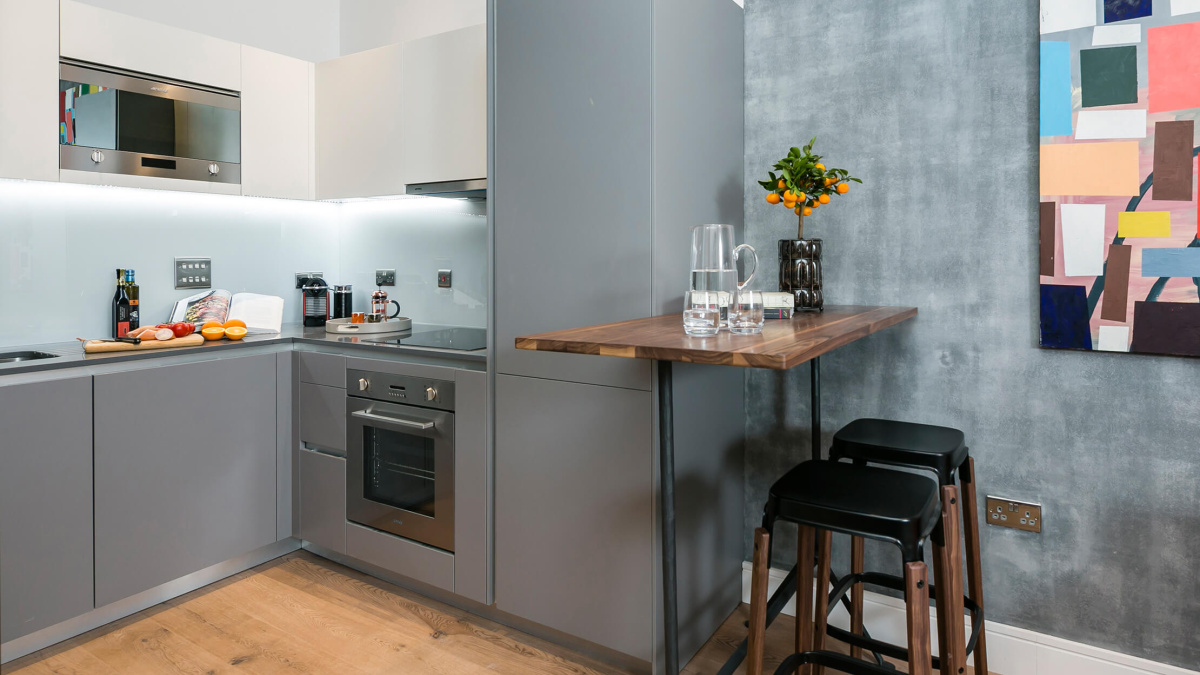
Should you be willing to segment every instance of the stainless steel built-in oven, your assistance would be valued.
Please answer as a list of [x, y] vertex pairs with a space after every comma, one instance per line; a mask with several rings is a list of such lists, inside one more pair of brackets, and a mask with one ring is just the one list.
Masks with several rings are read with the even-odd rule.
[[347, 373], [347, 518], [352, 522], [391, 533], [449, 551], [454, 550], [454, 382], [355, 370]]
[[159, 78], [150, 78], [118, 69], [64, 60], [60, 65], [59, 100], [60, 169], [183, 179], [216, 183], [240, 183], [241, 137], [241, 102], [239, 93]]

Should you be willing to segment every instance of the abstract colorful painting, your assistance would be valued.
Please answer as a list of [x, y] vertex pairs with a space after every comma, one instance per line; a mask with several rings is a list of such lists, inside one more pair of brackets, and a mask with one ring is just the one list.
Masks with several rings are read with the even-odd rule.
[[1197, 210], [1200, 144], [1200, 0], [1041, 0], [1041, 25], [1039, 106], [1040, 152], [1039, 262], [1041, 347], [1200, 356], [1200, 214]]

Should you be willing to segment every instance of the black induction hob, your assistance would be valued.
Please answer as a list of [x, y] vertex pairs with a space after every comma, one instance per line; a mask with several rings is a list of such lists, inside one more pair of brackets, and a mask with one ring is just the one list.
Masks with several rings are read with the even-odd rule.
[[450, 327], [415, 324], [411, 332], [398, 333], [392, 336], [364, 341], [373, 343], [436, 348], [443, 349], [470, 351], [485, 349], [487, 337], [486, 329], [478, 328]]

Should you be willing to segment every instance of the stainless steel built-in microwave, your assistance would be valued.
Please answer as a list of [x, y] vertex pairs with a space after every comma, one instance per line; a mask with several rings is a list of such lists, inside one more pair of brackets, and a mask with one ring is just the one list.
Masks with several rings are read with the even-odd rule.
[[241, 101], [237, 92], [163, 79], [148, 79], [142, 75], [96, 65], [65, 60], [60, 63], [59, 103], [60, 169], [64, 169], [237, 184], [241, 183]]

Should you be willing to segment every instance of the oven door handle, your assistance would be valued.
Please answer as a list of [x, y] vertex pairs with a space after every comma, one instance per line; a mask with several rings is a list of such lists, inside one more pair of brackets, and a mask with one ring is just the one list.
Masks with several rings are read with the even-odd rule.
[[396, 425], [402, 427], [421, 430], [428, 430], [435, 427], [435, 422], [424, 422], [392, 417], [373, 413], [366, 411], [355, 411], [350, 414], [354, 417], [380, 423]]

